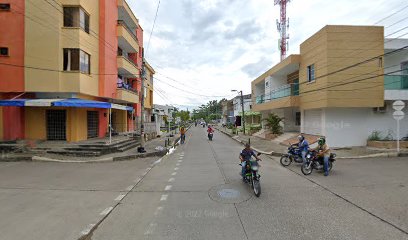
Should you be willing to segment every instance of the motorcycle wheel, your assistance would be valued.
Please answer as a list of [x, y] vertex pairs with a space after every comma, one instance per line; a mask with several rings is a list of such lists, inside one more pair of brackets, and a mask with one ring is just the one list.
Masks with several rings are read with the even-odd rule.
[[280, 159], [280, 162], [282, 166], [286, 167], [290, 165], [292, 161], [292, 158], [287, 155], [282, 155]]
[[312, 164], [305, 163], [301, 166], [301, 170], [304, 175], [310, 175], [312, 173], [313, 169]]
[[258, 197], [261, 195], [261, 186], [259, 180], [254, 180], [253, 178], [252, 183], [252, 185], [255, 196]]

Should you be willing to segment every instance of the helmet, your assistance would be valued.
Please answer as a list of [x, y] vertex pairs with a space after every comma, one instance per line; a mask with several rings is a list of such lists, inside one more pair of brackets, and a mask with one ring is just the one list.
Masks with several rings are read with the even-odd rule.
[[246, 143], [245, 146], [245, 148], [250, 148], [250, 144], [248, 143]]
[[318, 144], [321, 146], [325, 144], [326, 141], [324, 137], [320, 137], [318, 140]]
[[303, 135], [299, 135], [298, 138], [299, 141], [303, 141], [305, 139]]

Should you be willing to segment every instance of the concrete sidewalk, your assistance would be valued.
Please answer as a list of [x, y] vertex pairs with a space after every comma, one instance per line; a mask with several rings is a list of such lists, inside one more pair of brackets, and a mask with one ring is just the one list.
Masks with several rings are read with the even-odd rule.
[[[259, 138], [259, 137], [243, 135], [241, 132], [239, 135], [233, 134], [231, 130], [226, 128], [222, 128], [217, 125], [216, 129], [221, 132], [229, 136], [233, 139], [243, 144], [250, 142], [253, 149], [261, 153], [274, 156], [281, 156], [282, 154], [287, 152], [287, 146], [282, 145], [274, 142], [270, 140]], [[359, 158], [383, 157], [387, 157], [408, 156], [408, 151], [403, 151], [398, 154], [395, 150], [385, 149], [379, 149], [364, 147], [351, 147], [353, 148], [335, 149], [332, 150], [336, 153], [338, 159]]]

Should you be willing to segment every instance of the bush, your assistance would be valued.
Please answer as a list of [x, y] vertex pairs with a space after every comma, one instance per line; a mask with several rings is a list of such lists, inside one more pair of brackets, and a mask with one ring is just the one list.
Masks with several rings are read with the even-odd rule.
[[373, 131], [369, 137], [368, 138], [369, 141], [380, 141], [382, 140], [381, 133], [380, 131]]
[[280, 124], [283, 120], [284, 119], [280, 117], [273, 113], [271, 113], [268, 118], [262, 120], [266, 122], [265, 125], [268, 129], [270, 129], [273, 134], [282, 134], [283, 130], [282, 126]]

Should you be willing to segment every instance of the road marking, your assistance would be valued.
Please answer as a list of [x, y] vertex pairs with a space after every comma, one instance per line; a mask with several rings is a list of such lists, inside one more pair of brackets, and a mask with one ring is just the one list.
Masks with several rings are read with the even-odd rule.
[[172, 186], [173, 185], [167, 185], [164, 190], [167, 191], [171, 190]]
[[121, 195], [117, 195], [119, 196], [115, 198], [115, 201], [121, 201], [125, 196], [125, 194], [119, 194]]
[[156, 217], [159, 213], [159, 212], [163, 210], [163, 207], [159, 206], [159, 208], [158, 206], [154, 214]]
[[149, 171], [153, 168], [150, 167], [145, 170]]
[[183, 160], [179, 160], [176, 162], [180, 163], [184, 161]]
[[132, 190], [134, 186], [132, 185], [131, 185], [127, 187], [126, 190], [127, 191], [131, 191]]
[[171, 178], [167, 181], [170, 182], [174, 182], [175, 180], [175, 178]]
[[167, 194], [163, 194], [162, 196], [161, 194], [161, 198], [160, 201], [166, 201], [168, 196]]
[[176, 171], [180, 169], [177, 167], [173, 169]]
[[154, 232], [154, 228], [158, 225], [155, 223], [150, 223], [150, 224], [147, 231], [143, 234], [145, 235], [149, 235], [153, 233]]
[[180, 163], [177, 163], [176, 166], [180, 166]]
[[162, 160], [162, 158], [161, 158], [157, 160], [152, 164], [155, 165], [159, 164]]
[[141, 178], [138, 178], [133, 181], [136, 183], [137, 183], [141, 181]]
[[81, 233], [82, 235], [86, 235], [90, 233], [90, 232], [96, 224], [89, 224]]
[[103, 211], [99, 214], [101, 215], [106, 215], [112, 211], [113, 207], [108, 207], [110, 208], [107, 208]]
[[176, 172], [174, 172], [170, 175], [174, 176], [178, 173]]

